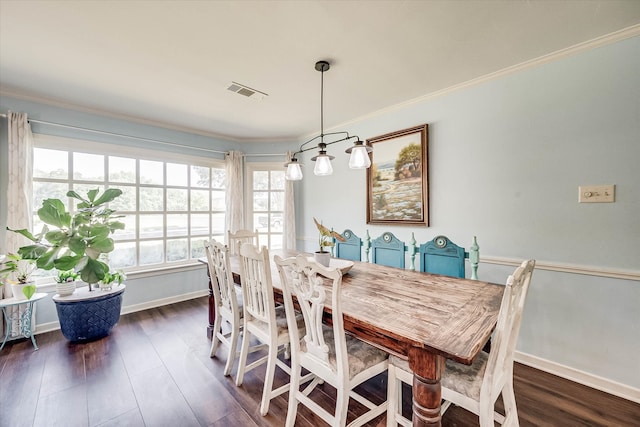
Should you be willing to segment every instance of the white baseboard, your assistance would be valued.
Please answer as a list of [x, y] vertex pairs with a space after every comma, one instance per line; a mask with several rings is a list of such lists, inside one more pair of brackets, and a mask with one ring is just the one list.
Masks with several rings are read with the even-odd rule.
[[569, 380], [622, 398], [638, 403], [640, 403], [640, 389], [627, 385], [623, 384], [589, 373], [525, 353], [516, 351], [514, 359], [517, 362]]

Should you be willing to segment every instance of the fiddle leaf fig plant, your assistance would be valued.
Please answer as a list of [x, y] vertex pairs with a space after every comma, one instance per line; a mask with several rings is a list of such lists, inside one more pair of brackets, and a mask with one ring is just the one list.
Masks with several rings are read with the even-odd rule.
[[91, 285], [100, 282], [109, 271], [109, 266], [100, 258], [114, 250], [114, 241], [110, 235], [117, 230], [124, 229], [124, 223], [115, 220], [121, 216], [114, 216], [115, 210], [108, 208], [107, 204], [123, 194], [120, 189], [110, 188], [100, 195], [98, 189], [89, 190], [84, 197], [73, 191], [68, 191], [67, 196], [78, 200], [74, 215], [67, 211], [63, 202], [58, 199], [45, 199], [37, 213], [41, 221], [45, 224], [41, 232], [35, 235], [25, 229], [13, 230], [7, 227], [8, 230], [21, 234], [33, 242], [33, 244], [19, 248], [18, 253], [22, 258], [35, 260], [37, 267], [45, 270], [56, 269], [62, 271], [73, 270], [80, 275], [81, 280]]

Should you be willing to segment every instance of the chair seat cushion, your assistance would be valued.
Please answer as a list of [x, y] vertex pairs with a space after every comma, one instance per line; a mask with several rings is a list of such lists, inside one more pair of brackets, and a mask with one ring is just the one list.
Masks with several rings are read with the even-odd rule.
[[[275, 308], [276, 318], [276, 323], [278, 342], [289, 342], [289, 336], [287, 324], [286, 314], [284, 306], [278, 306]], [[300, 334], [304, 334], [305, 327], [303, 318], [301, 314], [298, 314], [296, 317]], [[260, 328], [265, 334], [269, 333], [267, 323], [259, 321], [252, 322]]]
[[[482, 350], [471, 365], [464, 365], [447, 359], [445, 372], [442, 377], [441, 383], [442, 387], [456, 392], [475, 400], [479, 401], [481, 387], [488, 360], [489, 354]], [[390, 356], [389, 363], [398, 368], [411, 372], [407, 361], [395, 356]]]
[[[363, 371], [382, 362], [388, 358], [388, 353], [349, 335], [345, 335], [348, 358], [349, 372], [349, 380]], [[323, 326], [323, 335], [325, 343], [329, 348], [329, 363], [335, 373], [337, 370], [336, 357], [335, 350], [333, 329], [328, 326]], [[305, 339], [301, 339], [301, 351], [306, 351]]]

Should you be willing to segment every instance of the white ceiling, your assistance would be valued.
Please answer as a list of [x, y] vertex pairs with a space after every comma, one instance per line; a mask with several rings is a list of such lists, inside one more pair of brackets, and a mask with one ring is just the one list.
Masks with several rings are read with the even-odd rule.
[[[324, 130], [395, 105], [639, 24], [640, 0], [418, 1], [59, 1], [0, 0], [0, 93], [61, 104], [170, 127], [242, 141], [289, 141], [320, 133], [320, 73], [313, 68], [316, 61], [324, 58], [333, 64], [325, 75]], [[232, 80], [269, 94], [263, 101], [252, 100], [225, 89]]]

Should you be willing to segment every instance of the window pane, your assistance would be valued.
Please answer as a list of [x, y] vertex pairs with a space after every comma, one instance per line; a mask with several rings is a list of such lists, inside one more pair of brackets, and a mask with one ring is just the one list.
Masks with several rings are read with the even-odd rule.
[[192, 166], [191, 169], [191, 187], [209, 188], [210, 179], [209, 172], [210, 169], [208, 167]]
[[224, 169], [218, 168], [213, 168], [211, 169], [212, 175], [212, 188], [219, 189], [225, 189], [226, 187], [226, 173]]
[[188, 184], [188, 170], [187, 165], [181, 164], [167, 163], [167, 185], [174, 186], [181, 186], [186, 187]]
[[136, 238], [136, 215], [127, 215], [117, 220], [125, 224], [125, 230], [116, 230], [113, 235], [114, 240], [132, 240]]
[[253, 190], [268, 190], [268, 186], [269, 180], [268, 181], [269, 171], [253, 171]]
[[191, 214], [190, 217], [191, 222], [190, 225], [190, 235], [209, 235], [209, 214]]
[[42, 202], [44, 199], [55, 198], [60, 199], [68, 209], [68, 198], [66, 194], [68, 190], [68, 183], [40, 182], [33, 182], [33, 208], [37, 210], [42, 206]]
[[136, 182], [136, 160], [131, 158], [126, 158], [113, 156], [109, 156], [109, 181], [113, 182], [134, 183]]
[[209, 211], [209, 190], [191, 190], [191, 195], [190, 206], [192, 211]]
[[188, 236], [188, 219], [187, 214], [167, 214], [167, 236]]
[[73, 153], [73, 178], [79, 180], [104, 181], [104, 156], [100, 155], [83, 153]]
[[200, 258], [205, 256], [204, 243], [207, 239], [201, 238], [193, 238], [195, 239], [191, 239], [191, 258], [193, 259]]
[[140, 217], [140, 239], [147, 238], [163, 237], [164, 233], [164, 216], [161, 214], [149, 215], [142, 214]]
[[226, 232], [225, 227], [225, 214], [219, 213], [215, 214], [212, 214], [212, 234], [214, 234], [224, 236]]
[[225, 193], [221, 191], [212, 191], [211, 198], [211, 210], [214, 211], [225, 211], [226, 208]]
[[140, 187], [140, 211], [162, 211], [164, 206], [163, 193], [163, 188], [156, 188]]
[[271, 234], [270, 237], [270, 248], [271, 250], [276, 249], [282, 249], [283, 247], [283, 235], [281, 234]]
[[117, 188], [123, 191], [121, 196], [110, 202], [109, 207], [116, 210], [121, 211], [127, 211], [131, 212], [136, 211], [136, 187], [134, 186], [116, 185], [112, 188]]
[[271, 177], [271, 190], [284, 190], [285, 180], [285, 172], [284, 170], [282, 171], [270, 171]]
[[188, 259], [188, 239], [178, 239], [174, 240], [167, 240], [167, 262], [182, 261]]
[[270, 210], [275, 211], [283, 211], [284, 209], [284, 192], [271, 192], [270, 195], [271, 195], [270, 202]]
[[140, 265], [158, 264], [163, 262], [163, 240], [156, 240], [154, 241], [146, 241], [140, 242]]
[[162, 185], [164, 183], [164, 179], [163, 162], [152, 161], [146, 160], [140, 160], [140, 184], [158, 184]]
[[114, 269], [120, 269], [128, 267], [132, 267], [136, 265], [136, 242], [116, 242], [114, 251], [110, 253], [108, 257], [109, 259], [108, 264]]
[[188, 211], [188, 190], [184, 189], [167, 189], [167, 211]]
[[267, 192], [260, 192], [254, 191], [253, 196], [253, 210], [256, 211], [267, 211], [268, 209], [268, 199], [269, 193]]
[[38, 148], [34, 148], [33, 153], [33, 176], [36, 177], [51, 178], [68, 179], [68, 151], [62, 151]]

